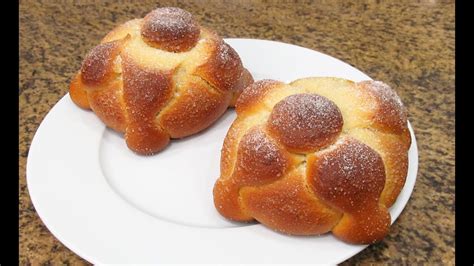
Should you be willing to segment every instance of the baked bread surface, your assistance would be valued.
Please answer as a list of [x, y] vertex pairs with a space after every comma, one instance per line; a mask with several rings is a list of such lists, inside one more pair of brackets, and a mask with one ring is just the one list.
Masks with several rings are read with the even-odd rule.
[[381, 240], [388, 232], [391, 219], [387, 208], [393, 205], [404, 184], [408, 168], [408, 150], [412, 141], [407, 126], [407, 113], [398, 95], [385, 83], [378, 81], [355, 82], [338, 78], [303, 78], [287, 84], [272, 80], [257, 81], [245, 89], [236, 102], [237, 117], [226, 136], [221, 153], [221, 174], [214, 187], [214, 201], [216, 209], [228, 219], [245, 222], [255, 220], [279, 232], [295, 235], [317, 235], [332, 231], [335, 236], [349, 243], [362, 244], [372, 243]]
[[190, 13], [178, 8], [167, 7], [154, 10], [141, 19], [135, 19], [118, 26], [104, 37], [99, 45], [93, 48], [85, 58], [80, 70], [70, 82], [70, 96], [77, 105], [86, 109], [92, 109], [99, 118], [109, 127], [124, 134], [127, 145], [132, 150], [141, 154], [153, 154], [163, 149], [169, 142], [170, 138], [182, 138], [196, 133], [206, 128], [219, 118], [229, 106], [233, 106], [238, 96], [245, 87], [254, 81], [252, 76], [244, 67], [236, 51], [222, 40], [216, 33], [198, 24]]

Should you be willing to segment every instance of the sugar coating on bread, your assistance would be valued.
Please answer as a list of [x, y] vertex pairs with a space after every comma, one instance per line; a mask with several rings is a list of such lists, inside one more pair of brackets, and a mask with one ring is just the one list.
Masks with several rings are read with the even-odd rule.
[[279, 232], [295, 235], [315, 235], [331, 232], [342, 240], [350, 243], [365, 244], [379, 241], [387, 234], [390, 224], [389, 207], [394, 203], [404, 184], [408, 165], [408, 151], [411, 141], [407, 126], [406, 111], [397, 94], [385, 83], [374, 81], [355, 82], [337, 78], [305, 78], [287, 84], [271, 80], [258, 81], [244, 89], [236, 103], [237, 117], [228, 132], [221, 153], [221, 174], [214, 188], [214, 202], [218, 211], [227, 218], [238, 221], [250, 221], [254, 219]]
[[301, 93], [289, 96], [276, 104], [273, 109], [267, 125], [275, 136], [291, 151], [296, 152], [308, 152], [315, 151], [326, 146], [334, 141], [342, 130], [343, 119], [341, 114], [336, 105], [325, 97], [314, 94]]
[[70, 84], [70, 96], [79, 107], [92, 109], [107, 126], [124, 134], [128, 147], [139, 154], [153, 154], [163, 149], [169, 142], [170, 138], [182, 138], [196, 133], [206, 128], [219, 118], [229, 106], [233, 106], [238, 96], [244, 88], [253, 82], [251, 74], [244, 68], [237, 52], [220, 38], [215, 32], [200, 26], [190, 13], [178, 8], [159, 8], [152, 11], [142, 19], [133, 19], [115, 28], [104, 37], [99, 45], [93, 48], [85, 58], [81, 68]]
[[145, 16], [141, 30], [141, 34], [146, 42], [157, 48], [173, 52], [181, 52], [186, 51], [193, 47], [199, 39], [200, 27], [189, 12], [175, 7], [167, 7], [154, 10]]
[[102, 84], [108, 81], [114, 73], [114, 60], [119, 53], [125, 39], [124, 39], [98, 45], [92, 49], [86, 57], [82, 65], [81, 74], [82, 80], [84, 84], [92, 86]]
[[335, 144], [334, 148], [320, 152], [314, 158], [308, 165], [308, 179], [316, 194], [322, 199], [341, 210], [347, 212], [357, 211], [373, 203], [378, 203], [379, 197], [385, 184], [384, 164], [379, 154], [368, 146], [354, 139], [347, 137]]
[[381, 130], [389, 131], [395, 133], [402, 133], [406, 128], [406, 123], [407, 117], [405, 112], [401, 101], [397, 94], [386, 84], [382, 82], [378, 81], [366, 81], [358, 83], [358, 85], [362, 90], [366, 90], [376, 99], [378, 107], [377, 114], [378, 114], [374, 119], [374, 123], [377, 128]]
[[237, 166], [234, 173], [239, 176], [239, 183], [242, 185], [259, 185], [273, 181], [283, 175], [289, 166], [289, 161], [287, 153], [277, 145], [275, 141], [268, 137], [261, 128], [253, 128], [244, 135], [241, 140], [239, 145], [237, 157]]

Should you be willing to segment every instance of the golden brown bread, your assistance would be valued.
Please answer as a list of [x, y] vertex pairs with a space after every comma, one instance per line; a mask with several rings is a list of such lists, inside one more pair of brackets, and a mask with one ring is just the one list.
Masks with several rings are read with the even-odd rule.
[[109, 127], [125, 134], [125, 139], [129, 148], [140, 154], [153, 154], [164, 148], [169, 142], [169, 138], [180, 138], [194, 134], [206, 128], [221, 116], [228, 107], [234, 105], [238, 96], [245, 87], [253, 82], [251, 74], [243, 67], [238, 54], [215, 33], [199, 25], [190, 13], [178, 8], [158, 8], [141, 19], [134, 19], [119, 26], [106, 35], [99, 45], [92, 49], [84, 60], [81, 68], [70, 84], [70, 97], [80, 107], [93, 110], [100, 119]]
[[216, 208], [224, 216], [235, 221], [250, 221], [254, 219], [273, 229], [284, 233], [298, 235], [316, 235], [332, 231], [335, 236], [349, 243], [366, 244], [381, 240], [387, 234], [390, 224], [390, 216], [387, 209], [394, 203], [404, 184], [408, 168], [408, 150], [411, 143], [406, 111], [397, 94], [387, 85], [378, 81], [355, 82], [337, 78], [305, 78], [286, 84], [272, 80], [258, 81], [245, 88], [236, 103], [237, 117], [226, 135], [221, 154], [221, 174], [214, 187], [214, 200]]

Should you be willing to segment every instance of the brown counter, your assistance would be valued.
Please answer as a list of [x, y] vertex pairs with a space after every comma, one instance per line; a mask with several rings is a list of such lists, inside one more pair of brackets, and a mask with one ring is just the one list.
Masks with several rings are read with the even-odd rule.
[[[454, 37], [455, 33], [454, 16], [454, 1], [433, 1], [414, 3], [377, 3], [380, 1], [361, 1], [354, 3], [331, 1], [308, 2], [297, 4], [265, 4], [258, 1], [237, 1], [233, 2], [201, 1], [183, 3], [170, 1], [161, 1], [159, 6], [178, 6], [192, 12], [203, 25], [214, 29], [224, 37], [270, 39], [294, 44], [310, 48], [338, 58], [356, 67], [373, 78], [387, 82], [398, 92], [409, 111], [409, 118], [415, 130], [420, 155], [417, 182], [412, 196], [405, 209], [382, 242], [371, 246], [346, 262], [347, 264], [427, 262], [431, 264], [454, 264], [454, 121]], [[153, 1], [74, 1], [20, 1], [20, 140], [19, 144], [20, 182], [20, 264], [41, 264], [45, 263], [88, 264], [54, 238], [38, 217], [29, 197], [25, 177], [25, 166], [32, 137], [46, 114], [63, 95], [67, 93], [70, 79], [79, 68], [84, 55], [113, 27], [132, 18], [141, 17], [158, 5]]]

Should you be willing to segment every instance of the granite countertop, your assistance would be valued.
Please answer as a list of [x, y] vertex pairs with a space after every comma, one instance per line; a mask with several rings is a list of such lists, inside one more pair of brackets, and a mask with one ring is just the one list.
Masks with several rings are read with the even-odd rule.
[[[214, 29], [224, 37], [271, 39], [307, 47], [333, 56], [351, 64], [375, 79], [387, 82], [398, 92], [408, 109], [410, 119], [417, 137], [419, 152], [419, 172], [413, 194], [405, 209], [382, 242], [371, 246], [349, 260], [345, 264], [428, 262], [430, 264], [454, 264], [454, 164], [454, 83], [455, 77], [454, 62], [455, 27], [454, 20], [454, 1], [440, 1], [432, 0], [415, 3], [381, 3], [377, 1], [361, 1], [357, 3], [329, 1], [295, 4], [284, 2], [277, 5], [264, 4], [258, 1], [226, 1], [222, 3], [215, 1], [200, 1], [181, 3], [174, 1], [160, 1], [159, 6], [179, 6], [193, 13], [203, 25]], [[20, 264], [41, 264], [45, 263], [88, 264], [58, 241], [47, 229], [37, 215], [29, 197], [25, 177], [25, 168], [30, 144], [34, 134], [46, 114], [63, 95], [67, 93], [70, 79], [78, 69], [85, 54], [113, 27], [132, 18], [141, 17], [158, 5], [153, 1], [28, 1], [20, 1], [20, 140], [19, 144], [20, 184]]]

